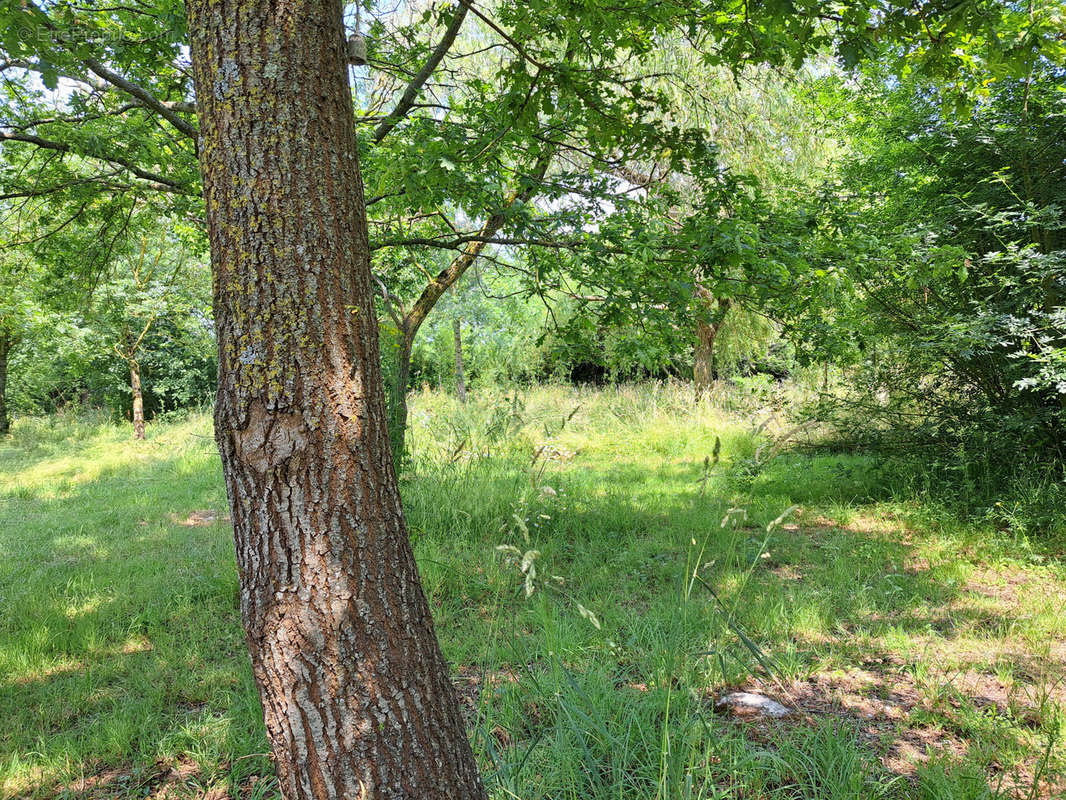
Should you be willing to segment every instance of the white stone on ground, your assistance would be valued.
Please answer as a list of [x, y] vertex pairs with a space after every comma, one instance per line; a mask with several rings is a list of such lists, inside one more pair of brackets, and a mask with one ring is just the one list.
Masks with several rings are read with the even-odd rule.
[[715, 704], [717, 710], [728, 711], [738, 716], [752, 716], [756, 715], [774, 718], [781, 718], [791, 714], [790, 710], [779, 702], [760, 694], [748, 692], [733, 692], [719, 698]]

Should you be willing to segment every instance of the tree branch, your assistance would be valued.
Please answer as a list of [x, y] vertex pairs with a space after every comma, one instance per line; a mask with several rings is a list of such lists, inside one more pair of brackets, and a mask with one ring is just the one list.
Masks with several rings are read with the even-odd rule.
[[97, 159], [124, 168], [141, 179], [169, 188], [165, 190], [183, 194], [190, 194], [189, 188], [174, 180], [142, 169], [128, 160], [116, 155], [108, 155], [97, 153], [84, 153], [76, 149], [68, 143], [45, 139], [31, 134], [0, 131], [0, 142], [11, 141], [28, 143], [42, 149], [73, 153]]
[[179, 115], [178, 109], [183, 108], [185, 104], [174, 104], [162, 102], [145, 89], [114, 72], [93, 58], [86, 58], [83, 62], [91, 71], [115, 87], [123, 91], [138, 100], [140, 104], [154, 111], [169, 122], [179, 131], [194, 142], [194, 148], [198, 135], [198, 129]]
[[[134, 98], [142, 105], [158, 113], [184, 135], [192, 139], [195, 146], [198, 136], [197, 128], [181, 117], [176, 104], [162, 102], [147, 90], [116, 73], [92, 57], [80, 60], [86, 67], [103, 80]], [[23, 0], [24, 4], [33, 9], [47, 29], [53, 32], [57, 32], [56, 26], [40, 6], [30, 0]]]
[[475, 15], [481, 19], [485, 24], [499, 35], [525, 60], [531, 64], [543, 70], [550, 69], [547, 65], [532, 57], [523, 46], [486, 15], [473, 8], [473, 4], [472, 0], [459, 0], [462, 5], [471, 9]]
[[375, 129], [372, 138], [373, 143], [380, 143], [403, 117], [411, 110], [422, 88], [452, 46], [468, 11], [468, 6], [460, 2], [444, 35], [422, 68], [411, 80], [397, 104]]
[[517, 202], [528, 202], [545, 176], [554, 154], [549, 150], [540, 157], [533, 170], [532, 181], [522, 188], [515, 191], [506, 201], [503, 207], [491, 214], [475, 237], [469, 240], [462, 253], [458, 256], [428, 284], [404, 318], [401, 333], [408, 343], [412, 342], [419, 328], [439, 299], [466, 271], [476, 260], [486, 246], [491, 243], [507, 243], [506, 240], [493, 240], [506, 221], [506, 212]]

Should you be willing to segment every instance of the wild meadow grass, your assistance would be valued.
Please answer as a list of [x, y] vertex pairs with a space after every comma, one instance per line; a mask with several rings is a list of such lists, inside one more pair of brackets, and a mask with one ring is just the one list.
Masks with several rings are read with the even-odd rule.
[[[907, 493], [899, 475], [868, 455], [804, 455], [771, 443], [790, 428], [784, 413], [725, 390], [698, 404], [684, 386], [644, 385], [599, 390], [552, 387], [476, 394], [465, 407], [441, 392], [412, 397], [412, 454], [400, 483], [422, 576], [493, 799], [651, 798], [1053, 798], [1062, 787], [1066, 658], [1066, 570], [1054, 543], [1023, 540], [978, 521], [960, 520]], [[221, 475], [207, 413], [149, 426], [148, 441], [134, 442], [125, 426], [69, 418], [19, 419], [0, 451], [0, 797], [275, 797], [276, 793], [237, 610], [238, 587]], [[785, 721], [745, 720], [715, 712], [715, 699], [732, 687], [764, 692], [796, 710]]]

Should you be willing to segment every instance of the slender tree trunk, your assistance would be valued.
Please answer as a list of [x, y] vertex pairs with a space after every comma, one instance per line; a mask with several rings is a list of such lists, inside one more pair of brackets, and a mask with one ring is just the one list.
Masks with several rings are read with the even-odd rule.
[[732, 302], [726, 298], [717, 299], [717, 311], [714, 310], [715, 298], [706, 290], [701, 287], [696, 293], [703, 302], [711, 320], [701, 319], [696, 324], [696, 340], [694, 352], [693, 377], [697, 396], [702, 396], [712, 388], [715, 377], [715, 342], [723, 320]]
[[394, 469], [398, 471], [407, 453], [406, 434], [408, 419], [407, 395], [409, 387], [411, 363], [413, 349], [414, 333], [405, 327], [401, 332], [393, 383], [389, 385], [388, 426], [390, 442], [394, 465]]
[[5, 333], [0, 333], [0, 435], [4, 435], [9, 432], [10, 424], [7, 411], [6, 398], [6, 394], [8, 363], [9, 354], [12, 346], [11, 338]]
[[214, 309], [220, 347], [216, 431], [232, 515], [241, 588], [242, 618], [283, 796], [288, 800], [481, 800], [485, 796], [409, 545], [390, 454], [373, 306], [364, 200], [356, 146], [340, 0], [189, 0], [187, 7], [201, 128], [200, 155], [214, 272]]
[[714, 378], [714, 343], [719, 326], [699, 321], [696, 328], [697, 337], [694, 352], [693, 376], [697, 394], [702, 396], [713, 386]]
[[406, 452], [405, 438], [408, 414], [406, 401], [414, 339], [423, 323], [444, 293], [457, 282], [474, 263], [487, 245], [484, 240], [489, 239], [501, 230], [507, 221], [507, 210], [517, 202], [528, 202], [547, 173], [554, 154], [554, 150], [546, 150], [535, 162], [525, 188], [515, 192], [505, 199], [502, 207], [489, 215], [479, 232], [480, 240], [468, 243], [460, 254], [429, 282], [402, 321], [400, 345], [397, 356], [396, 385], [390, 386], [389, 431], [396, 466], [400, 464]]
[[140, 440], [145, 439], [145, 425], [143, 395], [139, 365], [137, 361], [131, 359], [129, 363], [130, 373], [130, 383], [132, 394], [132, 419], [135, 439]]
[[461, 320], [457, 316], [453, 321], [455, 358], [455, 370], [456, 390], [458, 398], [461, 403], [465, 404], [467, 399], [464, 371], [464, 367], [461, 336]]

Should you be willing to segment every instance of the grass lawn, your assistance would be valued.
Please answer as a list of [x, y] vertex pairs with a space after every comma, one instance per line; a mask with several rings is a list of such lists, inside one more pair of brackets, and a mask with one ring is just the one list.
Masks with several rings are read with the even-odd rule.
[[[965, 524], [902, 492], [896, 474], [868, 456], [776, 454], [755, 429], [769, 413], [726, 402], [695, 407], [679, 388], [647, 386], [598, 391], [548, 387], [511, 395], [477, 396], [465, 407], [441, 394], [417, 394], [412, 403], [414, 458], [402, 478], [403, 496], [424, 582], [493, 798], [612, 798], [1053, 798], [1066, 791], [1066, 579], [1061, 540], [1025, 542], [977, 521]], [[132, 442], [127, 427], [58, 418], [17, 420], [0, 453], [0, 797], [275, 797], [276, 791], [238, 615], [238, 586], [219, 464], [206, 413], [150, 426], [147, 442]], [[732, 687], [761, 692], [794, 709], [778, 722], [715, 712], [715, 699]]]

